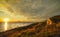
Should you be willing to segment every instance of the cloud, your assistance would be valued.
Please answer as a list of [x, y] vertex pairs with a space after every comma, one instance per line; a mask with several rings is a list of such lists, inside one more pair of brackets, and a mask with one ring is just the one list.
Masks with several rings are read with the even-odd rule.
[[58, 15], [60, 14], [60, 3], [59, 5], [60, 1], [60, 0], [5, 0], [5, 3], [9, 4], [11, 6], [6, 8], [8, 8], [8, 9], [12, 14], [13, 16], [13, 14], [17, 16], [15, 17], [15, 16], [13, 17], [19, 19], [18, 18], [20, 19], [21, 17], [19, 16], [23, 16], [28, 18], [29, 19], [37, 19], [35, 21], [39, 20], [37, 21], [39, 21], [43, 19], [43, 18], [46, 19], [47, 19], [53, 16]]

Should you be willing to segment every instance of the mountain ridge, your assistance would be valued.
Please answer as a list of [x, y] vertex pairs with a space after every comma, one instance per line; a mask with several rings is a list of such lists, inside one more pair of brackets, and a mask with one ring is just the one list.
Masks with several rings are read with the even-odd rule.
[[40, 22], [34, 23], [28, 26], [16, 28], [5, 32], [0, 33], [0, 37], [59, 37], [60, 35], [60, 20], [59, 22], [60, 18], [60, 15], [56, 16], [49, 18], [50, 19], [43, 22]]

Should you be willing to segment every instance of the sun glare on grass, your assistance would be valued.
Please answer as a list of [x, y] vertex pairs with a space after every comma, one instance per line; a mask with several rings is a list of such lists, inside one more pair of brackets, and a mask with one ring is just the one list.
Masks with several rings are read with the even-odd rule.
[[8, 24], [9, 19], [8, 18], [4, 18], [4, 30], [7, 30]]

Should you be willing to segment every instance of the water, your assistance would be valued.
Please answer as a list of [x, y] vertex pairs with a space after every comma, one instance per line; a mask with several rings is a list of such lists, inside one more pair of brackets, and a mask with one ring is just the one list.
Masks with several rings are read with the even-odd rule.
[[14, 22], [7, 23], [6, 27], [5, 24], [6, 23], [0, 22], [0, 32], [6, 31], [9, 30], [20, 27], [28, 26], [29, 25], [33, 23], [26, 23]]

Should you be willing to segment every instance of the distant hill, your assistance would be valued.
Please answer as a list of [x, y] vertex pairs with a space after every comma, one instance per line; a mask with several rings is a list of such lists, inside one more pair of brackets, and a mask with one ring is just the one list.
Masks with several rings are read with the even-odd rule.
[[1, 32], [0, 35], [0, 37], [60, 37], [60, 15], [56, 16], [50, 18], [43, 22], [37, 22], [32, 24], [28, 26], [15, 28], [16, 29], [9, 30], [5, 32]]

